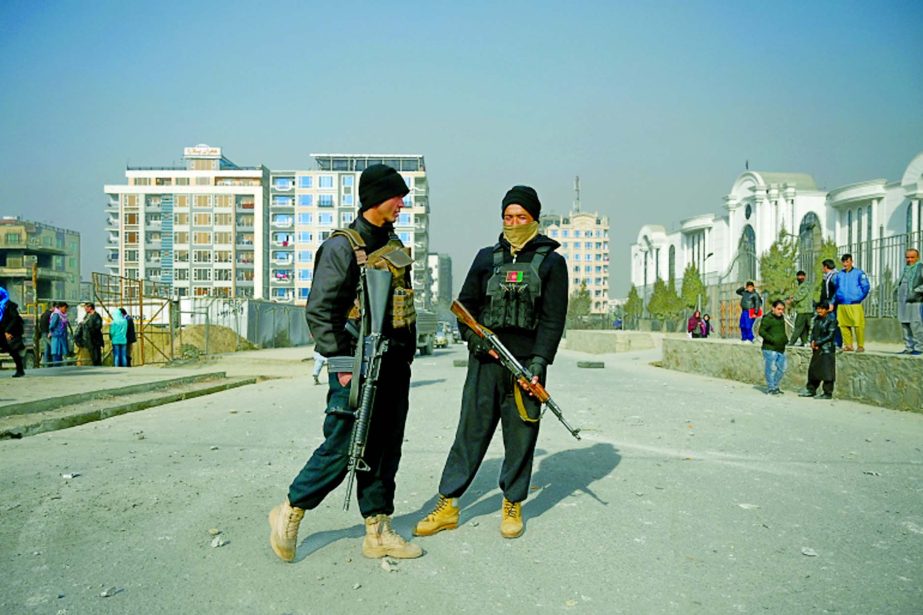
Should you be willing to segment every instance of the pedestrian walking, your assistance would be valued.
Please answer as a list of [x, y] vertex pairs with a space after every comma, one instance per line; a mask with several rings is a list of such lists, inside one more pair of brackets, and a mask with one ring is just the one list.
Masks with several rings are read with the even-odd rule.
[[49, 329], [48, 338], [50, 342], [49, 349], [49, 366], [58, 366], [62, 365], [64, 357], [69, 354], [68, 339], [69, 324], [67, 314], [69, 307], [68, 303], [64, 302], [58, 302], [57, 307], [54, 308], [49, 319]]
[[[366, 532], [361, 551], [365, 557], [415, 558], [423, 554], [420, 546], [406, 541], [392, 527], [396, 473], [399, 465], [408, 409], [410, 366], [416, 350], [416, 332], [411, 279], [413, 262], [393, 228], [409, 189], [395, 169], [380, 163], [363, 170], [359, 184], [360, 209], [358, 217], [346, 229], [335, 231], [318, 249], [312, 290], [306, 305], [306, 318], [318, 352], [340, 366], [344, 361], [352, 368], [356, 341], [350, 330], [359, 323], [360, 277], [362, 267], [391, 271], [391, 302], [386, 313], [383, 334], [389, 343], [382, 362], [363, 456], [369, 470], [356, 473], [357, 497]], [[328, 369], [329, 388], [323, 430], [325, 438], [290, 485], [286, 498], [269, 513], [270, 543], [275, 554], [286, 562], [294, 560], [299, 526], [306, 510], [314, 509], [346, 477], [349, 458], [349, 446], [355, 418], [350, 402], [350, 388], [356, 375], [344, 369]]]
[[921, 263], [919, 250], [912, 248], [905, 251], [905, 266], [898, 283], [896, 292], [897, 296], [897, 318], [901, 324], [905, 345], [905, 349], [899, 354], [906, 354], [917, 356], [923, 355], [923, 263]]
[[103, 325], [102, 318], [95, 308], [95, 304], [91, 302], [87, 302], [84, 306], [86, 315], [83, 322], [85, 341], [91, 357], [91, 362], [93, 366], [102, 366], [102, 350], [104, 346]]
[[[535, 190], [527, 186], [515, 186], [503, 197], [501, 211], [503, 227], [498, 243], [481, 249], [477, 254], [463, 284], [458, 300], [483, 325], [492, 330], [504, 346], [534, 375], [533, 382], [545, 383], [547, 366], [553, 362], [564, 328], [567, 309], [567, 266], [564, 258], [555, 252], [559, 243], [539, 233], [540, 200]], [[500, 531], [504, 538], [516, 538], [524, 532], [521, 505], [528, 495], [535, 447], [538, 435], [541, 404], [521, 390], [504, 366], [489, 352], [487, 342], [461, 323], [462, 334], [468, 345], [469, 357], [457, 431], [442, 472], [435, 508], [415, 526], [414, 535], [426, 536], [457, 527], [460, 509], [457, 501], [468, 489], [483, 459], [498, 424], [502, 424], [504, 456], [498, 483], [503, 494]]]
[[126, 355], [127, 345], [127, 329], [128, 325], [127, 321], [122, 313], [121, 309], [117, 309], [112, 312], [112, 320], [109, 327], [109, 332], [112, 349], [113, 363], [114, 367], [127, 367], [127, 359]]
[[316, 350], [315, 350], [313, 354], [314, 366], [312, 374], [313, 380], [315, 385], [320, 385], [319, 376], [324, 367], [327, 363], [327, 359]]
[[22, 354], [25, 349], [23, 338], [24, 325], [16, 303], [10, 300], [8, 292], [4, 287], [0, 287], [0, 351], [8, 353], [13, 360], [15, 368], [14, 378], [25, 376], [24, 362]]
[[848, 352], [853, 351], [853, 331], [854, 329], [857, 346], [855, 351], [864, 352], [864, 339], [865, 317], [862, 303], [870, 291], [870, 285], [867, 275], [861, 270], [853, 266], [852, 254], [844, 254], [841, 259], [844, 268], [835, 274], [834, 282], [836, 287], [835, 296], [837, 307], [836, 318], [839, 324], [840, 331], [843, 341], [843, 351]]
[[798, 271], [796, 275], [798, 286], [789, 301], [796, 315], [794, 325], [789, 343], [792, 347], [796, 345], [803, 347], [808, 342], [814, 310], [811, 285], [806, 284], [806, 272]]
[[137, 340], [137, 336], [135, 328], [134, 320], [125, 308], [119, 308], [120, 312], [125, 319], [127, 324], [126, 335], [126, 344], [125, 353], [126, 367], [131, 367], [132, 361], [132, 348]]
[[749, 281], [742, 287], [736, 290], [736, 294], [741, 296], [740, 302], [741, 314], [739, 323], [742, 341], [753, 343], [754, 341], [753, 327], [756, 320], [762, 316], [762, 297], [756, 292], [754, 282]]
[[784, 301], [777, 300], [772, 303], [771, 312], [763, 318], [760, 325], [760, 335], [762, 339], [762, 352], [764, 360], [764, 369], [767, 386], [767, 394], [776, 395], [782, 394], [780, 383], [784, 375], [787, 366], [785, 353], [786, 343], [788, 339], [786, 334], [784, 314], [785, 306]]
[[804, 397], [814, 397], [819, 386], [823, 385], [823, 392], [816, 399], [831, 399], [836, 377], [836, 352], [835, 337], [838, 327], [838, 323], [829, 303], [822, 301], [816, 306], [816, 315], [812, 324], [811, 340], [812, 356], [809, 366], [806, 389], [799, 396]]
[[692, 338], [701, 338], [706, 336], [703, 334], [704, 327], [700, 312], [697, 309], [687, 321], [687, 334]]

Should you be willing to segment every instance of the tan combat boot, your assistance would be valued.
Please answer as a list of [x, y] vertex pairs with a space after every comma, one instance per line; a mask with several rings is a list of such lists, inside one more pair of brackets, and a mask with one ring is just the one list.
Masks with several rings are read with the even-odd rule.
[[419, 557], [424, 553], [418, 545], [406, 541], [392, 529], [390, 515], [378, 514], [365, 519], [366, 533], [362, 548], [363, 556], [370, 558], [379, 558], [387, 556], [402, 559], [411, 559]]
[[297, 536], [300, 523], [304, 515], [304, 510], [290, 505], [287, 498], [282, 503], [271, 510], [269, 514], [269, 523], [271, 528], [270, 541], [271, 547], [278, 557], [287, 562], [293, 561], [295, 556]]
[[457, 528], [459, 517], [459, 509], [457, 505], [457, 499], [453, 498], [447, 498], [441, 495], [435, 507], [431, 513], [417, 523], [412, 534], [416, 536], [429, 536], [444, 530], [449, 530]]
[[504, 538], [512, 539], [521, 536], [524, 530], [521, 512], [521, 502], [511, 503], [505, 497], [502, 502], [501, 517], [501, 533]]

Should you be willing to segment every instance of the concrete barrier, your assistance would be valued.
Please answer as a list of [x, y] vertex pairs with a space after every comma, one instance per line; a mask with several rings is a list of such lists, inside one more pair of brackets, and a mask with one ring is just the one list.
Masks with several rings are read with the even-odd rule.
[[[923, 412], [923, 358], [871, 352], [865, 353], [837, 353], [837, 375], [833, 398], [848, 399], [893, 409]], [[764, 366], [760, 345], [721, 340], [698, 340], [679, 338], [664, 338], [663, 343], [663, 367], [681, 371], [757, 384], [765, 385]], [[788, 367], [779, 388], [796, 393], [804, 388], [811, 354], [810, 348], [787, 348]]]
[[568, 330], [566, 336], [566, 349], [595, 354], [601, 354], [651, 349], [656, 347], [651, 333], [631, 331], [579, 330]]

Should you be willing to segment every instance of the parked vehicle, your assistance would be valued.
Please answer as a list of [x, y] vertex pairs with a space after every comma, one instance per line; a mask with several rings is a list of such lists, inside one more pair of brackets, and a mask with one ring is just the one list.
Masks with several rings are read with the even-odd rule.
[[421, 355], [431, 355], [435, 346], [435, 337], [438, 323], [437, 316], [434, 312], [425, 309], [417, 308], [417, 317], [416, 321], [417, 335], [417, 347]]

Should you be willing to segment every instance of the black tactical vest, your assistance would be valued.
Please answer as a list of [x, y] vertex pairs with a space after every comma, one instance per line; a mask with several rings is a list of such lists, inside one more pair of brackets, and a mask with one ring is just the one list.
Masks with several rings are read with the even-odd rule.
[[496, 244], [493, 254], [493, 274], [489, 279], [487, 285], [487, 303], [480, 316], [482, 324], [491, 329], [514, 328], [533, 330], [538, 326], [536, 303], [541, 296], [541, 280], [539, 274], [539, 269], [544, 259], [551, 250], [551, 246], [542, 246], [537, 249], [530, 262], [504, 262], [504, 251], [501, 244]]

